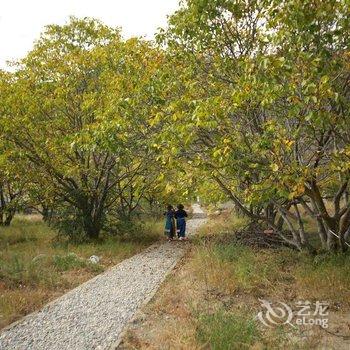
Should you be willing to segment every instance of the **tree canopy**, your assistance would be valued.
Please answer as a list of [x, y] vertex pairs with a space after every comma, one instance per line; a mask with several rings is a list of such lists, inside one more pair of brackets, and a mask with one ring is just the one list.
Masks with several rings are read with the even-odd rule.
[[[198, 192], [209, 202], [232, 200], [239, 212], [272, 228], [289, 244], [300, 250], [315, 251], [315, 246], [306, 230], [303, 217], [308, 216], [317, 223], [319, 244], [326, 250], [346, 250], [350, 227], [349, 176], [350, 167], [349, 64], [349, 7], [346, 0], [311, 1], [299, 0], [210, 0], [188, 0], [182, 2], [179, 10], [169, 18], [168, 27], [157, 34], [157, 44], [135, 38], [124, 41], [118, 29], [110, 28], [95, 20], [73, 18], [64, 26], [48, 26], [29, 54], [18, 63], [18, 69], [13, 73], [1, 72], [0, 94], [2, 102], [0, 109], [0, 126], [3, 154], [12, 156], [2, 160], [6, 181], [27, 193], [28, 198], [43, 207], [54, 206], [56, 224], [96, 238], [112, 216], [127, 221], [143, 203], [158, 203], [192, 197]], [[23, 166], [29, 170], [19, 181], [16, 177]]]
[[[263, 221], [278, 232], [289, 243], [300, 249], [307, 248], [312, 250], [300, 214], [301, 207], [318, 222], [321, 244], [329, 249], [346, 248], [345, 238], [349, 233], [350, 211], [348, 197], [349, 163], [348, 153], [349, 147], [349, 8], [345, 1], [199, 1], [186, 1], [182, 8], [169, 19], [169, 30], [160, 33], [159, 39], [168, 49], [168, 58], [179, 64], [182, 74], [172, 73], [176, 79], [174, 97], [168, 106], [172, 119], [168, 132], [173, 133], [173, 122], [177, 127], [178, 138], [172, 138], [173, 144], [182, 145], [188, 163], [217, 184], [218, 190], [226, 194], [242, 212], [255, 220]], [[287, 238], [282, 232], [283, 221], [293, 236]], [[177, 91], [182, 91], [181, 100], [177, 96]]]

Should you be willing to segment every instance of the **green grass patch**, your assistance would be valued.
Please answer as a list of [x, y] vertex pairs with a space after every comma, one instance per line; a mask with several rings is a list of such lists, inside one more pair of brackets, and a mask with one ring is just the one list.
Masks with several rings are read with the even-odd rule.
[[225, 311], [221, 309], [210, 315], [199, 315], [198, 320], [197, 335], [199, 342], [213, 350], [224, 350], [249, 349], [256, 341], [260, 339], [260, 332], [255, 320], [244, 315]]

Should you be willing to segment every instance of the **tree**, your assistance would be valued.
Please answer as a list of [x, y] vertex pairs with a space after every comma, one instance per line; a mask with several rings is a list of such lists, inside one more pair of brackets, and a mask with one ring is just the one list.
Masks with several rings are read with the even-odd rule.
[[159, 106], [155, 76], [162, 61], [162, 53], [147, 43], [134, 38], [123, 42], [118, 30], [110, 28], [95, 20], [89, 19], [80, 20], [73, 18], [65, 26], [49, 25], [34, 48], [20, 64], [7, 87], [6, 106], [1, 114], [1, 126], [5, 139], [28, 159], [37, 171], [37, 178], [43, 177], [42, 183], [50, 183], [55, 204], [55, 216], [57, 225], [73, 235], [79, 231], [95, 240], [106, 223], [106, 212], [119, 203], [120, 207], [124, 205], [126, 193], [138, 191], [140, 196], [143, 186], [152, 184], [152, 175], [148, 181], [147, 170], [153, 156], [152, 149], [148, 144], [147, 137], [154, 130], [149, 125], [147, 119]]
[[[168, 31], [160, 34], [159, 38], [168, 48], [176, 81], [168, 111], [172, 115], [165, 138], [170, 140], [169, 148], [182, 144], [184, 160], [212, 180], [216, 181], [221, 191], [227, 195], [243, 213], [274, 228], [286, 242], [299, 249], [314, 250], [308, 239], [300, 212], [301, 207], [318, 222], [320, 242], [329, 250], [346, 249], [345, 237], [349, 229], [350, 206], [347, 196], [349, 173], [348, 145], [349, 125], [349, 62], [347, 37], [349, 33], [348, 7], [344, 1], [314, 2], [294, 0], [278, 1], [210, 1], [192, 0], [184, 3], [183, 7], [170, 18]], [[329, 211], [325, 203], [330, 197], [334, 207]], [[285, 235], [282, 230], [283, 223], [287, 226], [290, 235]], [[178, 100], [177, 95], [181, 89], [183, 96]], [[175, 138], [172, 122], [177, 126]]]
[[[0, 226], [9, 226], [16, 212], [23, 207], [28, 199], [27, 196], [28, 179], [26, 166], [20, 153], [11, 148], [10, 144], [6, 140], [0, 128]], [[0, 115], [2, 115], [4, 105], [8, 96], [6, 87], [11, 82], [11, 76], [5, 72], [0, 71], [0, 96], [2, 103], [0, 110]]]

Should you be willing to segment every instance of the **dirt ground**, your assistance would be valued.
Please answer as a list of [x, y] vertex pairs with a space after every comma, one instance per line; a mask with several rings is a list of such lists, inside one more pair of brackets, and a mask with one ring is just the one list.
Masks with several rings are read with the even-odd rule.
[[[196, 275], [191, 264], [192, 252], [190, 251], [178, 264], [172, 273], [163, 284], [149, 304], [143, 308], [129, 325], [124, 334], [123, 340], [118, 349], [122, 350], [141, 349], [210, 349], [210, 345], [199, 342], [196, 335], [197, 324], [196, 313], [200, 310], [204, 310], [209, 313], [219, 305], [223, 305], [227, 308], [236, 310], [248, 308], [252, 314], [257, 314], [260, 309], [260, 303], [254, 295], [241, 293], [225, 294], [209, 287], [207, 283]], [[262, 325], [263, 340], [255, 343], [252, 349], [322, 349], [346, 350], [350, 349], [350, 312], [333, 309], [329, 311], [329, 329], [323, 329], [317, 326], [306, 326], [296, 329], [292, 329], [287, 326], [283, 329], [283, 337], [276, 334], [282, 330], [268, 329]]]

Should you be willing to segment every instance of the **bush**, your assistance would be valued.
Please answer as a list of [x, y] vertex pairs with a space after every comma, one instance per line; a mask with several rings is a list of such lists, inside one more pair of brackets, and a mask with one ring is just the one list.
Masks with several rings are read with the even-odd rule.
[[163, 230], [163, 222], [157, 221], [151, 219], [149, 220], [140, 221], [126, 220], [117, 220], [111, 225], [105, 229], [108, 234], [119, 236], [123, 240], [134, 242], [152, 243], [154, 241], [158, 240], [162, 236]]
[[67, 255], [54, 255], [52, 259], [53, 259], [53, 266], [59, 271], [66, 271], [77, 268], [81, 268], [86, 267], [87, 263], [87, 262], [79, 258], [76, 254], [72, 253], [68, 253]]
[[80, 258], [74, 253], [69, 253], [65, 255], [54, 255], [52, 259], [53, 263], [53, 266], [59, 271], [67, 271], [82, 268], [86, 268], [93, 272], [101, 272], [103, 271], [103, 267], [101, 265], [92, 263], [90, 261]]
[[56, 207], [54, 212], [48, 224], [53, 227], [58, 231], [59, 235], [68, 237], [70, 241], [80, 243], [86, 241], [86, 233], [84, 233], [82, 216], [77, 209], [71, 206], [65, 206], [61, 205]]

